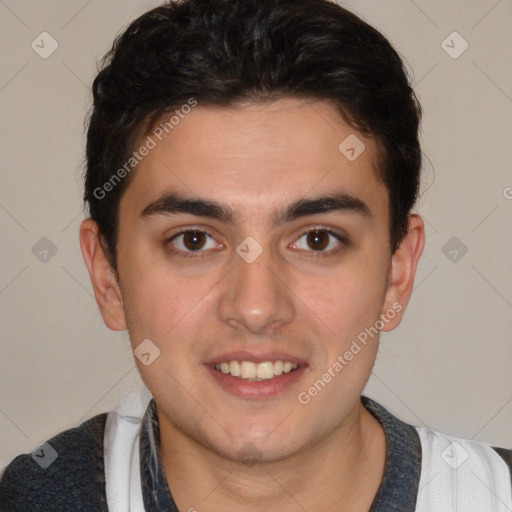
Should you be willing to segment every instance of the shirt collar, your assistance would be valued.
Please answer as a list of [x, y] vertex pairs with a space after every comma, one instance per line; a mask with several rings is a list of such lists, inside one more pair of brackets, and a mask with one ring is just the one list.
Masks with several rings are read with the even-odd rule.
[[368, 397], [362, 396], [361, 400], [366, 409], [377, 419], [382, 426], [386, 437], [386, 459], [383, 478], [369, 512], [386, 512], [390, 511], [415, 512], [421, 469], [421, 462], [422, 456], [420, 439], [415, 427], [405, 423], [394, 416], [382, 406]]
[[[362, 396], [361, 401], [363, 405], [379, 422], [382, 426], [386, 437], [386, 459], [383, 479], [371, 507], [369, 512], [389, 512], [393, 511], [408, 512], [414, 512], [417, 498], [421, 467], [421, 444], [416, 428], [403, 422], [391, 414], [382, 406], [368, 397]], [[141, 428], [140, 445], [141, 478], [143, 499], [146, 512], [157, 512], [165, 509], [171, 512], [179, 512], [174, 502], [166, 480], [159, 454], [160, 432], [155, 400], [151, 399], [143, 418]]]

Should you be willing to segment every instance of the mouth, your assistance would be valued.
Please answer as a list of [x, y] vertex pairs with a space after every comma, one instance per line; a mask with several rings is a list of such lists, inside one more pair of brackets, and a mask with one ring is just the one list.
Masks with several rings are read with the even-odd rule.
[[264, 399], [279, 395], [292, 388], [297, 381], [304, 375], [308, 365], [305, 361], [289, 355], [281, 354], [251, 354], [243, 351], [235, 353], [226, 354], [206, 363], [205, 367], [215, 382], [231, 395], [251, 399]]
[[232, 360], [210, 365], [214, 370], [241, 380], [253, 382], [267, 381], [288, 373], [295, 371], [299, 365], [293, 362], [280, 360], [272, 361], [267, 361], [256, 363], [252, 361], [242, 360]]

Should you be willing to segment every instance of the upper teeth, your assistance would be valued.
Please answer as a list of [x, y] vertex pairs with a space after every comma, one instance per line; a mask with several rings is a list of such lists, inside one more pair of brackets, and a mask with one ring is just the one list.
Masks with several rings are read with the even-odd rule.
[[230, 374], [235, 377], [252, 380], [261, 380], [270, 379], [283, 373], [288, 373], [298, 367], [297, 364], [289, 362], [284, 362], [280, 360], [275, 362], [269, 361], [263, 362], [258, 364], [250, 361], [237, 361], [223, 362], [219, 364], [215, 364], [214, 368], [225, 374]]

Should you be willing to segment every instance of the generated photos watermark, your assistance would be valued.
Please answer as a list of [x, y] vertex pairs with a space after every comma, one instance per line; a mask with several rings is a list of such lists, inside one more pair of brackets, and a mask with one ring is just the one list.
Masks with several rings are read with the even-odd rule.
[[145, 140], [138, 150], [133, 152], [131, 157], [100, 187], [95, 188], [93, 192], [94, 197], [99, 200], [103, 199], [125, 178], [129, 175], [132, 171], [163, 139], [168, 134], [187, 116], [198, 103], [194, 98], [189, 98], [187, 102], [173, 112], [167, 121], [160, 123]]
[[385, 313], [380, 315], [380, 319], [375, 322], [371, 327], [366, 328], [358, 334], [357, 339], [353, 340], [350, 347], [343, 355], [339, 355], [330, 367], [315, 381], [313, 385], [306, 390], [299, 393], [297, 397], [299, 402], [303, 405], [309, 404], [312, 398], [316, 396], [351, 362], [374, 337], [378, 335], [385, 325], [391, 321], [404, 307], [396, 301]]

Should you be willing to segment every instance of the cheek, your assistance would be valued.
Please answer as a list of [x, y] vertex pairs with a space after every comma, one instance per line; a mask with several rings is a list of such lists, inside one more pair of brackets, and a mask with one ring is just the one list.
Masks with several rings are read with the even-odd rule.
[[306, 279], [302, 275], [302, 282], [297, 288], [297, 295], [316, 319], [325, 327], [326, 333], [343, 339], [354, 336], [369, 326], [374, 325], [380, 314], [384, 299], [385, 277], [379, 270], [361, 267], [350, 268], [346, 267], [325, 276]]
[[169, 311], [175, 311], [179, 315], [179, 309], [185, 301], [179, 299], [181, 291], [179, 286], [170, 286], [163, 266], [150, 261], [143, 261], [135, 255], [122, 259], [120, 254], [119, 262], [122, 281], [122, 288], [123, 302], [128, 329], [134, 342], [139, 338], [159, 339], [165, 330], [164, 325], [171, 326], [172, 318], [169, 317]]
[[132, 349], [135, 350], [143, 340], [150, 339], [160, 351], [157, 357], [148, 367], [134, 358], [142, 378], [152, 392], [167, 400], [184, 401], [179, 396], [179, 387], [172, 384], [176, 381], [188, 389], [194, 385], [184, 361], [193, 361], [198, 357], [197, 348], [193, 342], [200, 329], [201, 321], [204, 317], [204, 308], [207, 303], [204, 299], [206, 283], [183, 278], [157, 267], [133, 273], [134, 277], [126, 281], [123, 293], [126, 320]]
[[[128, 267], [129, 261], [125, 267], [135, 269], [126, 275], [122, 292], [126, 319], [133, 345], [145, 338], [154, 339], [156, 343], [163, 346], [173, 340], [179, 334], [181, 340], [188, 332], [192, 336], [206, 320], [205, 315], [210, 315], [209, 308], [219, 278], [215, 272], [203, 273], [195, 276], [189, 273], [173, 270], [165, 263], [142, 264], [138, 262], [133, 262], [132, 267]], [[186, 344], [180, 344], [183, 348]]]
[[351, 273], [347, 271], [335, 273], [328, 279], [312, 281], [301, 289], [306, 303], [314, 305], [314, 312], [315, 330], [321, 340], [322, 352], [311, 362], [309, 375], [298, 397], [299, 403], [308, 406], [308, 419], [322, 416], [328, 425], [336, 422], [343, 404], [352, 403], [361, 393], [369, 378], [377, 355], [379, 334], [375, 326], [381, 312], [385, 278], [375, 267], [371, 273], [368, 268], [363, 272], [356, 272], [354, 266]]

